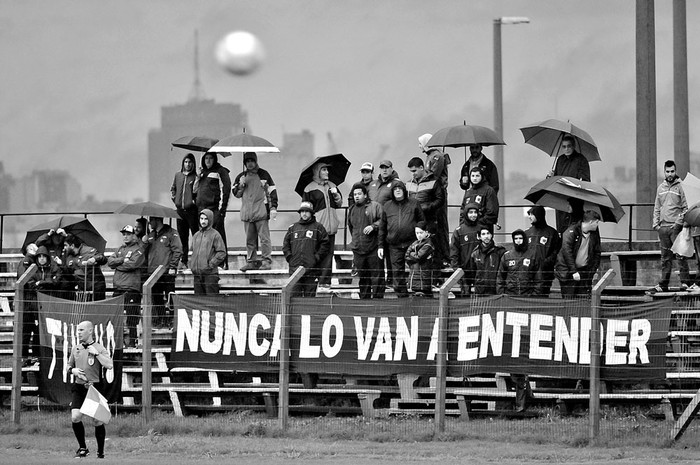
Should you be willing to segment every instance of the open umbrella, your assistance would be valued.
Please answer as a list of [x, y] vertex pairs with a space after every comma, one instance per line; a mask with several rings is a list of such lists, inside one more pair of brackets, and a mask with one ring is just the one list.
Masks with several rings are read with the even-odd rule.
[[441, 129], [434, 134], [427, 144], [428, 147], [464, 147], [472, 145], [480, 145], [484, 146], [499, 145], [506, 145], [502, 138], [494, 131], [486, 127], [474, 125], [467, 125], [465, 120], [463, 125], [454, 126]]
[[569, 211], [570, 206], [569, 199], [577, 199], [583, 202], [583, 210], [593, 210], [599, 212], [603, 221], [617, 223], [625, 213], [620, 203], [611, 192], [597, 184], [563, 176], [553, 176], [538, 183], [532, 187], [524, 198], [538, 205], [553, 208], [560, 211]]
[[219, 141], [219, 139], [207, 137], [208, 136], [184, 136], [174, 141], [171, 145], [174, 147], [181, 148], [187, 150], [201, 152], [206, 152]]
[[685, 178], [681, 181], [681, 185], [685, 194], [686, 200], [689, 207], [693, 206], [700, 201], [700, 179], [688, 172]]
[[279, 149], [266, 139], [248, 134], [244, 132], [241, 134], [225, 138], [221, 140], [207, 151], [221, 153], [225, 157], [229, 156], [233, 152], [279, 153]]
[[113, 212], [116, 214], [126, 214], [144, 217], [154, 216], [155, 217], [162, 217], [179, 218], [179, 215], [176, 210], [153, 202], [139, 202], [141, 203], [127, 204], [123, 205]]
[[589, 162], [601, 160], [596, 143], [591, 136], [587, 132], [571, 123], [555, 119], [548, 120], [521, 127], [520, 130], [523, 134], [525, 143], [538, 148], [552, 157], [557, 157], [561, 152], [561, 147], [562, 138], [568, 134], [573, 136], [576, 142], [576, 150], [585, 156]]
[[52, 229], [57, 230], [62, 227], [66, 232], [76, 236], [84, 243], [96, 249], [101, 252], [104, 252], [106, 245], [106, 241], [88, 219], [82, 217], [68, 216], [61, 216], [61, 217], [36, 225], [28, 230], [21, 250], [26, 250], [26, 246], [31, 243], [35, 243], [40, 236], [48, 232]]
[[302, 170], [294, 191], [303, 197], [304, 189], [313, 179], [312, 167], [320, 161], [329, 165], [329, 180], [337, 185], [343, 184], [351, 163], [342, 153], [316, 157], [313, 161], [305, 166]]

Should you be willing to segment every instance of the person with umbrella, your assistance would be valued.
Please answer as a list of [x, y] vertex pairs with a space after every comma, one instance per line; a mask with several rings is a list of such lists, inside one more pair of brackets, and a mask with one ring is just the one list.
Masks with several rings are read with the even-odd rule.
[[[257, 154], [253, 152], [246, 152], [243, 156], [245, 168], [235, 179], [232, 192], [235, 197], [241, 199], [240, 219], [243, 223], [246, 236], [247, 263], [239, 270], [244, 272], [252, 269], [270, 270], [272, 262], [271, 253], [271, 244], [269, 226], [269, 220], [277, 218], [278, 197], [274, 181], [267, 171], [259, 167]], [[259, 239], [262, 255], [262, 265], [257, 261], [258, 241]]]
[[[214, 213], [214, 221], [213, 228], [218, 231], [227, 247], [227, 242], [225, 228], [225, 221], [226, 211], [232, 187], [228, 169], [219, 164], [216, 152], [207, 152], [202, 155], [200, 170], [194, 187], [194, 192], [196, 196], [196, 203], [199, 215], [203, 209], [208, 208]], [[224, 259], [224, 268], [228, 268], [228, 260]]]
[[601, 243], [598, 228], [598, 224], [602, 217], [596, 212], [588, 209], [583, 215], [582, 221], [567, 228], [562, 237], [562, 245], [557, 257], [555, 268], [555, 274], [560, 283], [562, 297], [569, 298], [577, 296], [590, 295], [592, 287], [592, 280], [599, 267], [601, 256]]
[[499, 174], [496, 165], [483, 154], [482, 150], [483, 146], [478, 144], [469, 145], [470, 155], [469, 159], [463, 164], [460, 174], [460, 186], [464, 191], [468, 190], [471, 186], [470, 172], [475, 167], [481, 167], [484, 180], [497, 194], [499, 189]]
[[[548, 172], [547, 178], [554, 176], [566, 176], [584, 181], [591, 181], [589, 162], [584, 155], [575, 150], [575, 139], [572, 135], [568, 134], [562, 137], [561, 142], [561, 146], [562, 154], [557, 159], [554, 169]], [[578, 222], [575, 211], [567, 212], [558, 210], [556, 214], [556, 225], [557, 229], [561, 234], [569, 225]], [[572, 204], [572, 209], [576, 208]]]
[[[662, 276], [658, 284], [649, 291], [652, 293], [668, 291], [673, 262], [675, 255], [671, 249], [675, 240], [683, 228], [684, 217], [688, 209], [687, 200], [680, 179], [676, 173], [676, 166], [674, 160], [667, 160], [664, 164], [664, 180], [658, 187], [653, 212], [653, 219], [652, 226], [658, 233], [660, 243]], [[679, 255], [678, 257], [680, 271], [681, 289], [686, 290], [692, 282], [690, 278], [688, 262], [685, 257]]]
[[194, 235], [198, 230], [198, 216], [197, 205], [195, 204], [194, 185], [197, 178], [195, 156], [191, 153], [187, 153], [182, 161], [181, 169], [175, 173], [174, 179], [170, 189], [171, 193], [171, 198], [179, 215], [177, 219], [177, 228], [181, 241], [183, 250], [182, 259], [183, 266], [187, 267], [189, 255], [189, 238], [190, 234]]
[[[107, 259], [103, 254], [93, 247], [84, 244], [82, 240], [73, 234], [68, 234], [65, 239], [65, 269], [68, 270], [68, 274], [74, 276], [75, 289], [78, 293], [77, 295], [87, 301], [92, 300], [96, 301], [105, 299], [106, 289], [106, 284], [104, 274], [102, 273], [101, 266], [107, 263]], [[92, 298], [88, 297], [92, 294]]]
[[329, 168], [333, 166], [324, 162], [318, 162], [312, 166], [313, 179], [305, 186], [301, 200], [311, 203], [316, 219], [327, 231], [330, 247], [329, 252], [317, 266], [320, 272], [319, 281], [319, 287], [326, 289], [330, 288], [332, 271], [332, 264], [334, 251], [335, 237], [338, 230], [339, 222], [336, 210], [342, 207], [342, 196], [336, 185], [329, 180]]

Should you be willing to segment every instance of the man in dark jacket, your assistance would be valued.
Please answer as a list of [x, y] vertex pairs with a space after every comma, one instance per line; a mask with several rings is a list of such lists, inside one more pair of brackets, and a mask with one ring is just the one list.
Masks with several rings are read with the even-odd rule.
[[316, 281], [319, 276], [318, 267], [326, 255], [330, 254], [330, 241], [326, 229], [315, 219], [313, 206], [310, 202], [302, 201], [298, 211], [301, 220], [289, 226], [283, 241], [283, 254], [289, 265], [290, 276], [300, 266], [304, 266], [306, 270], [305, 274], [298, 282], [292, 292], [293, 296], [311, 297], [315, 296], [317, 285]]
[[472, 253], [479, 243], [479, 233], [481, 225], [479, 215], [480, 205], [476, 203], [469, 203], [464, 207], [465, 213], [464, 222], [453, 232], [450, 245], [450, 264], [453, 269], [462, 268], [465, 274], [460, 283], [463, 295], [469, 295], [468, 283], [472, 281], [469, 275], [469, 263]]
[[385, 289], [383, 265], [377, 255], [378, 243], [378, 234], [381, 220], [382, 210], [381, 206], [376, 202], [369, 200], [366, 185], [357, 182], [352, 188], [353, 200], [348, 212], [348, 227], [352, 239], [351, 248], [353, 252], [354, 265], [359, 277], [359, 293], [360, 299], [383, 298]]
[[465, 205], [475, 203], [479, 205], [479, 210], [480, 222], [485, 225], [489, 225], [495, 227], [498, 221], [499, 209], [499, 202], [495, 190], [485, 181], [483, 172], [481, 168], [477, 166], [471, 169], [469, 174], [471, 181], [471, 187], [465, 193], [462, 202], [462, 207], [460, 210], [460, 224], [464, 223]]
[[582, 221], [566, 229], [562, 237], [562, 246], [559, 252], [555, 269], [555, 274], [560, 282], [562, 297], [572, 297], [580, 295], [590, 295], [592, 287], [592, 280], [600, 264], [601, 250], [600, 236], [598, 230], [598, 224], [601, 218], [597, 212], [589, 210], [584, 212]]
[[107, 263], [110, 268], [114, 270], [113, 280], [114, 296], [124, 295], [124, 310], [126, 314], [126, 326], [129, 333], [124, 342], [125, 347], [137, 346], [137, 327], [140, 315], [140, 307], [142, 295], [142, 285], [141, 278], [146, 259], [143, 250], [143, 245], [136, 236], [135, 228], [131, 225], [125, 225], [121, 230], [124, 244], [112, 255], [108, 258]]
[[181, 170], [175, 173], [174, 179], [170, 189], [171, 193], [171, 198], [179, 215], [177, 222], [177, 230], [181, 240], [183, 251], [181, 258], [183, 265], [187, 266], [189, 255], [189, 238], [190, 234], [194, 235], [198, 230], [198, 211], [195, 203], [194, 190], [194, 185], [197, 178], [196, 171], [196, 163], [193, 153], [188, 153], [182, 160]]
[[519, 229], [512, 232], [513, 249], [505, 252], [501, 259], [497, 281], [497, 294], [520, 295], [530, 296], [536, 294], [539, 289], [540, 273], [540, 265], [537, 250], [533, 247], [529, 247], [528, 238], [526, 234], [523, 230]]
[[469, 145], [470, 153], [470, 158], [463, 164], [460, 174], [460, 187], [465, 191], [469, 189], [471, 185], [471, 180], [469, 174], [474, 167], [480, 167], [485, 181], [489, 185], [498, 193], [500, 184], [499, 181], [499, 174], [496, 165], [483, 154], [481, 145]]
[[394, 182], [399, 180], [398, 172], [397, 174], [393, 168], [393, 163], [389, 160], [382, 160], [379, 165], [380, 172], [376, 180], [371, 182], [368, 187], [368, 192], [370, 200], [376, 201], [382, 206], [392, 198], [392, 191], [394, 184]]
[[[225, 244], [227, 245], [225, 226], [225, 217], [231, 191], [231, 181], [228, 169], [219, 164], [217, 154], [212, 152], [207, 152], [202, 157], [200, 169], [195, 185], [194, 191], [196, 196], [196, 203], [199, 214], [203, 209], [208, 208], [214, 213], [214, 221], [213, 228], [219, 232]], [[224, 268], [228, 268], [228, 262], [226, 258], [223, 263]]]
[[537, 205], [528, 210], [528, 215], [532, 226], [524, 232], [528, 235], [529, 248], [537, 251], [541, 268], [540, 290], [536, 294], [549, 296], [552, 283], [554, 276], [554, 267], [558, 253], [561, 247], [561, 239], [557, 230], [547, 224], [544, 207]]
[[444, 222], [447, 216], [441, 214], [446, 200], [445, 195], [446, 191], [437, 178], [433, 174], [426, 171], [423, 160], [417, 156], [408, 161], [408, 169], [412, 174], [412, 179], [405, 184], [410, 198], [417, 200], [423, 212], [427, 228], [434, 232], [433, 241], [435, 248], [434, 260], [437, 267], [450, 266], [445, 262], [449, 256], [449, 249], [448, 236], [449, 232], [448, 225]]
[[[37, 292], [52, 294], [58, 284], [59, 267], [51, 258], [47, 248], [43, 246], [37, 248], [35, 244], [28, 244], [27, 249], [27, 254], [18, 267], [18, 279], [33, 263], [37, 267], [33, 275], [29, 279], [25, 286], [25, 305], [23, 315], [22, 346], [21, 352], [25, 367], [37, 363], [40, 350], [38, 318]], [[29, 357], [29, 350], [31, 346], [32, 358]]]
[[195, 295], [214, 295], [219, 293], [219, 280], [218, 267], [222, 265], [226, 256], [226, 250], [223, 240], [218, 232], [212, 228], [213, 218], [213, 212], [208, 209], [204, 209], [199, 216], [200, 230], [193, 236], [192, 245], [192, 249], [193, 253], [190, 267], [192, 271], [194, 280], [194, 291]]
[[147, 260], [147, 276], [151, 275], [161, 264], [168, 270], [155, 284], [152, 289], [153, 295], [153, 310], [152, 315], [154, 328], [165, 329], [170, 328], [172, 321], [166, 314], [166, 306], [169, 294], [175, 291], [175, 279], [178, 263], [182, 254], [182, 248], [179, 236], [170, 226], [163, 223], [163, 217], [149, 217], [151, 230], [148, 235], [143, 238]]
[[[361, 165], [360, 171], [361, 175], [361, 179], [355, 184], [361, 184], [367, 188], [369, 196], [369, 188], [371, 184], [375, 181], [373, 178], [373, 172], [374, 168], [373, 164], [369, 162], [366, 162]], [[350, 191], [348, 198], [348, 207], [352, 206], [354, 203], [354, 193]]]
[[472, 281], [475, 295], [492, 295], [496, 294], [497, 276], [501, 258], [505, 252], [505, 248], [495, 244], [493, 240], [493, 232], [491, 226], [481, 226], [479, 233], [479, 244], [472, 253], [470, 260], [470, 274]]
[[78, 298], [89, 301], [104, 300], [106, 291], [106, 284], [104, 275], [101, 270], [101, 266], [107, 263], [106, 257], [96, 249], [85, 244], [76, 236], [72, 234], [68, 234], [65, 239], [64, 244], [65, 250], [65, 265], [63, 269], [64, 274], [73, 275]]
[[[554, 169], [549, 172], [547, 177], [556, 176], [565, 176], [589, 182], [591, 181], [590, 166], [588, 161], [585, 156], [575, 150], [575, 138], [570, 135], [563, 136], [561, 144], [562, 154], [558, 156]], [[556, 225], [557, 231], [562, 232], [571, 224], [575, 223], [579, 220], [575, 216], [576, 212], [567, 212], [558, 210], [556, 213]]]
[[[248, 152], [243, 154], [246, 169], [235, 178], [233, 189], [233, 195], [242, 201], [241, 205], [240, 218], [243, 223], [246, 237], [247, 263], [239, 270], [244, 271], [255, 269], [270, 270], [272, 265], [269, 220], [276, 220], [277, 215], [278, 199], [275, 183], [267, 171], [259, 167], [257, 154], [253, 152]], [[262, 263], [257, 261], [258, 241], [259, 239], [262, 258]]]
[[407, 276], [405, 260], [406, 249], [415, 241], [415, 226], [420, 221], [425, 221], [421, 207], [415, 199], [409, 199], [406, 187], [403, 182], [396, 180], [392, 192], [392, 199], [384, 204], [379, 232], [378, 257], [383, 260], [385, 250], [389, 250], [393, 280], [393, 288], [399, 297], [407, 297]]

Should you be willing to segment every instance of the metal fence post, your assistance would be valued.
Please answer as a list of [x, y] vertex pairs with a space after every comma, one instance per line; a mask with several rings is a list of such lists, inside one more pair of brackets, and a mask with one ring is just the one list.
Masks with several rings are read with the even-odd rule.
[[20, 425], [21, 409], [22, 362], [22, 344], [23, 322], [25, 307], [25, 295], [24, 286], [31, 276], [37, 271], [37, 264], [32, 264], [18, 280], [15, 285], [13, 335], [12, 389], [11, 394], [11, 411], [13, 422]]
[[616, 273], [610, 268], [592, 289], [591, 308], [591, 335], [590, 339], [591, 349], [590, 374], [589, 423], [589, 440], [592, 441], [598, 436], [599, 431], [600, 409], [600, 350], [601, 346], [600, 323], [600, 317], [599, 313], [602, 292], [612, 280], [615, 274]]
[[294, 272], [286, 283], [282, 286], [282, 302], [280, 322], [281, 322], [280, 341], [280, 356], [278, 392], [278, 419], [280, 429], [286, 430], [288, 421], [289, 401], [289, 340], [290, 334], [288, 326], [290, 322], [291, 298], [292, 291], [297, 282], [302, 278], [306, 270], [303, 266], [299, 266]]
[[448, 328], [447, 321], [449, 314], [449, 292], [459, 281], [464, 274], [462, 269], [458, 268], [445, 282], [440, 288], [439, 293], [438, 326], [438, 344], [436, 374], [436, 391], [435, 414], [435, 430], [434, 434], [444, 433], [445, 427], [446, 395], [447, 344], [447, 336]]
[[148, 424], [152, 419], [152, 374], [151, 363], [152, 313], [153, 298], [152, 289], [157, 282], [166, 272], [166, 267], [160, 264], [143, 285], [142, 290], [143, 295], [142, 320], [143, 339], [142, 352], [142, 421]]

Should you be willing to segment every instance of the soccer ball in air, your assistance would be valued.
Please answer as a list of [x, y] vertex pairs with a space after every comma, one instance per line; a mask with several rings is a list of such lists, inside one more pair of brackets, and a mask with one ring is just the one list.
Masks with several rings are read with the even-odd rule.
[[256, 71], [260, 66], [264, 60], [265, 54], [262, 44], [256, 36], [246, 31], [236, 31], [228, 34], [221, 39], [217, 44], [215, 52], [216, 59], [223, 68], [234, 75], [243, 76], [248, 75]]

